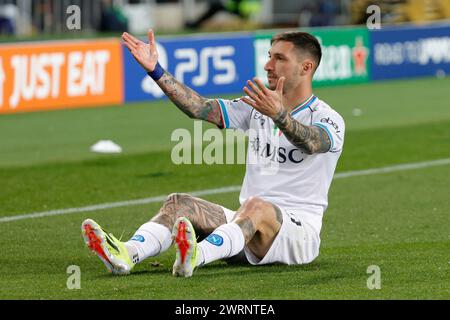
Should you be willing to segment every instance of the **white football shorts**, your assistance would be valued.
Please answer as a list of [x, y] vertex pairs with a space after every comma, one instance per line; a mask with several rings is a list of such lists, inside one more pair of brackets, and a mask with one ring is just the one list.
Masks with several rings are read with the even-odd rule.
[[[311, 262], [319, 255], [320, 237], [318, 233], [304, 218], [305, 212], [300, 210], [286, 209], [280, 207], [283, 217], [282, 225], [272, 245], [266, 255], [261, 259], [257, 258], [247, 247], [237, 256], [245, 257], [248, 262], [253, 265], [260, 265], [278, 263], [291, 265], [306, 264]], [[223, 207], [226, 216], [227, 222], [231, 222], [235, 216], [236, 212]], [[235, 258], [231, 260], [237, 261]]]

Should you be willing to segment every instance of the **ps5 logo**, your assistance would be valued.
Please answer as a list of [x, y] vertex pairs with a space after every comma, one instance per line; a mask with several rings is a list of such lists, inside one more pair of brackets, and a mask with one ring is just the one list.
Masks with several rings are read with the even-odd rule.
[[[237, 77], [236, 67], [232, 57], [235, 53], [235, 48], [232, 46], [216, 46], [214, 47], [204, 47], [198, 52], [193, 48], [179, 48], [174, 51], [174, 58], [181, 61], [176, 64], [174, 75], [176, 79], [182, 83], [185, 83], [186, 75], [195, 73], [191, 80], [192, 84], [197, 87], [206, 86], [210, 80], [215, 85], [226, 85], [235, 81]], [[150, 77], [145, 76], [140, 84], [143, 91], [152, 95], [156, 98], [160, 98], [164, 96], [164, 92], [159, 87]], [[166, 50], [161, 44], [157, 43], [158, 59], [159, 63], [168, 71], [168, 56]]]
[[[217, 46], [213, 47], [203, 47], [198, 54], [194, 48], [181, 48], [174, 51], [175, 58], [183, 61], [178, 63], [175, 69], [175, 78], [184, 84], [185, 76], [186, 74], [193, 73], [198, 70], [199, 73], [192, 78], [192, 84], [195, 86], [202, 86], [206, 85], [211, 77], [210, 74], [215, 71], [220, 73], [212, 76], [212, 82], [216, 85], [223, 85], [231, 83], [236, 79], [236, 68], [234, 62], [230, 57], [234, 55], [236, 49], [232, 46]], [[212, 63], [212, 70], [210, 70], [210, 60]]]

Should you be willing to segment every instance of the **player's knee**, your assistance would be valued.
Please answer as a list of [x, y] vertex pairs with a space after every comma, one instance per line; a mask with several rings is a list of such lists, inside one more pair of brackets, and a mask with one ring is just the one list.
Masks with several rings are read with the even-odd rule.
[[270, 203], [258, 197], [250, 197], [244, 202], [244, 206], [246, 210], [247, 211], [257, 213], [259, 213], [263, 211], [269, 206], [270, 206]]
[[185, 216], [190, 211], [185, 209], [192, 207], [192, 202], [196, 200], [194, 197], [188, 194], [184, 193], [170, 193], [167, 197], [162, 206], [158, 214], [150, 220], [164, 225], [171, 229], [175, 220], [181, 216]]
[[188, 194], [184, 193], [172, 193], [168, 195], [165, 201], [165, 203], [172, 203], [177, 205], [184, 202], [184, 201], [192, 199], [192, 196]]
[[167, 197], [160, 212], [162, 214], [173, 216], [178, 216], [180, 212], [186, 211], [182, 209], [192, 203], [194, 199], [195, 198], [190, 195], [185, 193], [172, 193], [167, 196]]
[[240, 217], [249, 217], [256, 224], [258, 224], [264, 220], [267, 215], [263, 213], [265, 212], [265, 211], [271, 208], [271, 204], [257, 197], [250, 197], [244, 202], [243, 206], [243, 210], [241, 212]]

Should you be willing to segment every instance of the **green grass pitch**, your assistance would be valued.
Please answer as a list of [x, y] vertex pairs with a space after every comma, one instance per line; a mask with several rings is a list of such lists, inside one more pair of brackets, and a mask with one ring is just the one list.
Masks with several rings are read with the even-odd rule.
[[[0, 299], [450, 299], [450, 164], [411, 170], [345, 178], [333, 181], [329, 196], [329, 207], [323, 220], [321, 254], [312, 264], [301, 266], [239, 266], [218, 262], [198, 269], [191, 279], [172, 278], [171, 269], [174, 257], [174, 249], [140, 264], [130, 276], [117, 277], [107, 274], [104, 266], [84, 245], [79, 226], [85, 218], [91, 217], [117, 236], [127, 240], [141, 224], [149, 220], [157, 211], [161, 203], [141, 205], [0, 223]], [[170, 152], [175, 143], [170, 141], [170, 133], [177, 128], [193, 129], [193, 122], [166, 101], [99, 108], [56, 111], [0, 116], [0, 217], [166, 195], [170, 193], [200, 190], [241, 184], [245, 169], [244, 165], [173, 165], [170, 159]], [[347, 126], [345, 147], [336, 171], [343, 172], [450, 158], [450, 79], [429, 78], [318, 89], [314, 92], [344, 116]], [[111, 139], [124, 147], [121, 155], [102, 155], [90, 153], [89, 146], [101, 139]], [[69, 290], [66, 285], [68, 279], [67, 266], [78, 265], [81, 271], [81, 289]], [[203, 197], [231, 208], [238, 207], [238, 192]], [[373, 265], [379, 266], [381, 273], [381, 289], [369, 290], [367, 268]], [[361, 110], [361, 116], [353, 115], [356, 108]]]

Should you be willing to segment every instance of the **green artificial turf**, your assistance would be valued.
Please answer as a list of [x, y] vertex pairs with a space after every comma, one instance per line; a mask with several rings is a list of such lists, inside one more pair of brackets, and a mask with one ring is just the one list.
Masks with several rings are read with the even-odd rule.
[[[171, 277], [174, 249], [140, 263], [131, 275], [124, 277], [111, 276], [100, 261], [85, 248], [79, 226], [85, 218], [92, 218], [117, 236], [128, 239], [141, 224], [149, 220], [159, 209], [161, 202], [102, 210], [5, 222], [0, 222], [0, 244], [3, 252], [0, 258], [0, 299], [450, 299], [450, 293], [450, 200], [450, 164], [432, 167], [335, 179], [331, 186], [328, 209], [323, 220], [321, 254], [312, 264], [301, 266], [243, 266], [216, 262], [198, 269], [192, 278], [183, 279]], [[177, 128], [193, 129], [193, 122], [167, 101], [98, 108], [21, 114], [0, 116], [0, 218], [24, 214], [166, 195], [173, 192], [182, 192], [240, 185], [245, 171], [245, 165], [174, 165], [171, 160], [171, 151], [176, 142], [171, 142], [170, 135]], [[431, 78], [316, 89], [315, 93], [341, 113], [346, 122], [345, 147], [336, 172], [344, 172], [450, 158], [450, 79], [435, 79]], [[102, 155], [91, 153], [88, 148], [99, 139], [110, 139], [122, 146], [124, 153], [116, 155]], [[232, 209], [238, 208], [238, 191], [203, 197]], [[66, 271], [70, 265], [79, 266], [81, 271], [81, 289], [69, 290], [66, 285], [69, 275]], [[381, 273], [381, 289], [368, 290], [369, 266], [379, 266]]]

